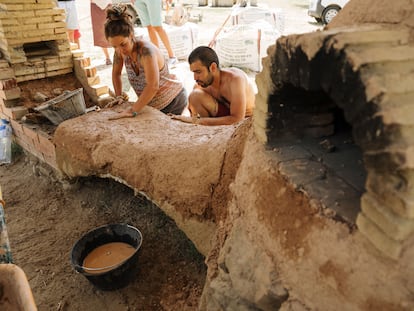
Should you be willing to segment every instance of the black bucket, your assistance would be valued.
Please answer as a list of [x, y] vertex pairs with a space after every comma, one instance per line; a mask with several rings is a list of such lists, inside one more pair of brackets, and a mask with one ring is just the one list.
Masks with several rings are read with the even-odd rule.
[[[88, 232], [76, 242], [71, 251], [71, 261], [72, 265], [76, 271], [84, 275], [93, 285], [102, 290], [114, 290], [124, 287], [135, 277], [138, 267], [138, 256], [142, 241], [142, 233], [136, 228], [127, 224], [109, 224], [97, 228]], [[135, 250], [132, 255], [122, 262], [100, 273], [97, 270], [91, 273], [83, 267], [83, 261], [88, 254], [99, 246], [114, 242], [123, 242], [133, 246]]]

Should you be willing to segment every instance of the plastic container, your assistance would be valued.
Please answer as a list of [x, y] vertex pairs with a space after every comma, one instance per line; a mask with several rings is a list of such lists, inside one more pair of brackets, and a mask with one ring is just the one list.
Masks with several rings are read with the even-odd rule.
[[1, 119], [0, 128], [0, 164], [4, 164], [4, 163], [8, 164], [11, 163], [12, 159], [11, 144], [12, 146], [12, 129], [10, 125], [9, 121], [5, 120], [6, 119]]
[[4, 206], [5, 204], [1, 197], [1, 193], [0, 196], [0, 264], [7, 263], [13, 263], [12, 256], [9, 241], [7, 228], [6, 226], [5, 215]]
[[[88, 232], [76, 242], [71, 251], [71, 263], [74, 269], [86, 277], [93, 285], [102, 290], [115, 290], [126, 286], [135, 276], [138, 269], [138, 256], [142, 241], [142, 233], [136, 228], [127, 224], [109, 224], [97, 228]], [[132, 255], [117, 265], [110, 267], [104, 267], [101, 273], [95, 269], [89, 269], [83, 266], [84, 259], [94, 250], [98, 247], [112, 242], [123, 242], [133, 246], [135, 250]]]

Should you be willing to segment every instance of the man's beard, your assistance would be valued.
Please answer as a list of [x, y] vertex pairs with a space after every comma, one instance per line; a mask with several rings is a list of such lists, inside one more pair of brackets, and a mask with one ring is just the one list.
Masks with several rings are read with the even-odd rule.
[[202, 81], [198, 81], [199, 85], [204, 88], [205, 88], [211, 85], [212, 84], [214, 79], [212, 75], [210, 73], [209, 76], [207, 78], [206, 82]]

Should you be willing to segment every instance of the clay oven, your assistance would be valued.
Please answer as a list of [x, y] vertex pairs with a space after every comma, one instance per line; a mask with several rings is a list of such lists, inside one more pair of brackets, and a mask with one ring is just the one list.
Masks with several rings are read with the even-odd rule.
[[269, 55], [264, 61], [264, 71], [256, 78], [259, 88], [258, 105], [255, 115], [255, 135], [274, 152], [284, 153], [284, 159], [279, 165], [298, 187], [334, 210], [334, 216], [354, 225], [382, 252], [395, 259], [399, 257], [414, 229], [413, 181], [414, 153], [414, 120], [412, 107], [414, 90], [414, 48], [412, 42], [412, 28], [406, 26], [412, 12], [407, 10], [407, 16], [396, 15], [391, 5], [385, 6], [380, 22], [370, 23], [372, 16], [362, 16], [358, 25], [351, 25], [354, 21], [352, 17], [354, 8], [350, 4], [325, 31], [282, 38], [268, 51]]
[[67, 37], [64, 10], [56, 7], [56, 2], [52, 0], [37, 1], [17, 0], [5, 0], [0, 2], [0, 59], [6, 60], [9, 67], [8, 71], [2, 69], [2, 75], [9, 73], [8, 77], [1, 77], [3, 79], [13, 76], [17, 82], [26, 81], [65, 74], [73, 71], [73, 62], [69, 44]]

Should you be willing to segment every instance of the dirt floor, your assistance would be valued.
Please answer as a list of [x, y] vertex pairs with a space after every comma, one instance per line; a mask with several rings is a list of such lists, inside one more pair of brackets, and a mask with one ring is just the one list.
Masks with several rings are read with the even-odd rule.
[[[47, 166], [15, 146], [12, 165], [0, 165], [0, 183], [6, 205], [5, 209], [7, 226], [14, 262], [23, 269], [26, 274], [39, 310], [112, 310], [196, 310], [205, 280], [206, 270], [203, 257], [197, 251], [194, 246], [177, 227], [172, 219], [168, 217], [152, 202], [140, 195], [136, 196], [130, 188], [114, 181], [95, 178], [80, 179], [73, 184], [66, 183]], [[111, 292], [106, 292], [96, 289], [83, 275], [76, 272], [71, 266], [70, 253], [75, 242], [88, 231], [102, 225], [111, 223], [127, 223], [136, 227], [142, 232], [143, 242], [139, 257], [139, 269], [134, 281], [125, 288]], [[33, 99], [37, 92], [52, 100], [55, 90], [75, 90], [81, 86], [72, 73], [61, 76], [18, 84], [22, 91], [22, 102], [34, 114], [33, 108], [38, 105]], [[52, 136], [55, 126], [51, 122], [39, 118], [40, 124], [47, 128]], [[86, 106], [93, 105], [84, 91]]]
[[[196, 310], [205, 280], [206, 270], [204, 259], [196, 250], [193, 245], [168, 217], [154, 204], [141, 196], [135, 196], [131, 189], [114, 181], [95, 178], [81, 179], [69, 187], [58, 180], [49, 168], [32, 157], [22, 153], [14, 156], [13, 164], [0, 166], [0, 178], [3, 195], [6, 205], [5, 209], [7, 226], [14, 263], [21, 267], [26, 274], [39, 310]], [[83, 275], [75, 272], [71, 265], [70, 254], [73, 244], [86, 232], [98, 226], [109, 223], [127, 223], [139, 228], [143, 236], [143, 242], [138, 261], [139, 269], [133, 282], [125, 288], [109, 292], [96, 289]]]

